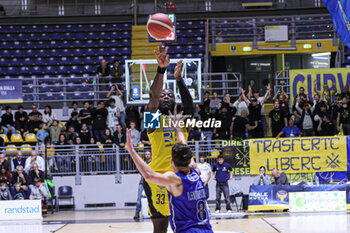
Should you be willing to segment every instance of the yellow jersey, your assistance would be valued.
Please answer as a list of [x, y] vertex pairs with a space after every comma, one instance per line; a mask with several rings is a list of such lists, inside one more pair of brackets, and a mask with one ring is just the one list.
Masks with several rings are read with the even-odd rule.
[[[161, 115], [161, 128], [155, 129], [152, 133], [148, 133], [148, 136], [151, 143], [152, 159], [151, 163], [149, 165], [153, 171], [157, 172], [164, 173], [168, 171], [172, 171], [171, 163], [172, 151], [172, 146], [176, 144], [177, 142], [175, 131], [172, 127], [164, 126], [163, 123], [167, 116]], [[187, 140], [188, 136], [188, 133], [186, 128], [181, 128]]]

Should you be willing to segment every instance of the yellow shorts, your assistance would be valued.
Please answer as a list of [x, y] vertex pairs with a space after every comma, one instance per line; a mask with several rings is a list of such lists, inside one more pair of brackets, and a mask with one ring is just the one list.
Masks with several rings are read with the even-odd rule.
[[170, 209], [169, 205], [168, 194], [166, 187], [150, 183], [145, 180], [143, 184], [144, 190], [147, 197], [149, 210], [149, 214], [151, 218], [158, 218], [169, 217], [170, 213]]

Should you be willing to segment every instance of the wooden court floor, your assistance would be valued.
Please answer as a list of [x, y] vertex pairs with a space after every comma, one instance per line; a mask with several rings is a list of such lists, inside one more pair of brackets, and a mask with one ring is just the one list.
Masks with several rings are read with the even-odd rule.
[[[0, 221], [0, 233], [83, 233], [147, 233], [152, 232], [152, 223], [149, 219], [137, 221], [133, 221], [134, 210], [99, 210], [97, 211], [63, 211], [53, 214], [49, 214], [41, 221], [23, 221], [19, 222], [9, 221]], [[259, 213], [255, 214], [237, 213], [212, 215], [211, 222], [215, 233], [236, 233], [240, 232], [249, 233], [276, 233], [280, 232], [293, 233], [334, 233], [350, 232], [350, 220], [347, 212], [339, 213], [331, 212], [329, 213], [314, 213], [300, 214], [278, 213]], [[167, 232], [172, 232], [170, 228]]]

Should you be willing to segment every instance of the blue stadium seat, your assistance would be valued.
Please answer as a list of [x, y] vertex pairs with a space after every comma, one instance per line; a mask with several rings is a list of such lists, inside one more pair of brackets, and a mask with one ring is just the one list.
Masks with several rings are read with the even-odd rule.
[[34, 74], [38, 75], [41, 74], [42, 74], [42, 70], [41, 67], [37, 66], [33, 66], [35, 67], [32, 67], [31, 73]]
[[71, 50], [67, 49], [63, 49], [61, 53], [62, 56], [71, 56], [72, 54]]
[[110, 35], [110, 39], [117, 39], [121, 37], [121, 34], [117, 32], [113, 31]]
[[83, 45], [83, 43], [81, 41], [77, 40], [73, 42], [73, 46], [76, 47], [82, 47]]
[[37, 53], [36, 55], [40, 57], [46, 57], [48, 53], [47, 54], [46, 50], [40, 49]]
[[66, 57], [61, 57], [59, 61], [59, 64], [62, 65], [66, 65], [70, 64], [70, 62], [68, 58]]
[[175, 58], [183, 58], [183, 55], [179, 53], [175, 55]]
[[11, 65], [16, 66], [20, 65], [20, 60], [16, 58], [13, 58], [10, 63]]
[[55, 49], [51, 49], [49, 53], [50, 56], [52, 57], [56, 57], [60, 56], [60, 55], [59, 51]]
[[39, 91], [41, 92], [45, 92], [49, 91], [48, 83], [42, 82], [39, 86]]
[[72, 99], [83, 99], [83, 94], [82, 96], [81, 92], [77, 91], [75, 91], [72, 96]]
[[121, 43], [122, 46], [131, 46], [131, 41], [127, 39], [124, 39]]
[[75, 55], [73, 56], [79, 56], [77, 57], [83, 56], [83, 50], [82, 50], [78, 48], [79, 49], [75, 49], [73, 54]]
[[13, 54], [13, 56], [18, 57], [23, 57], [24, 55], [22, 50], [15, 50]]
[[121, 29], [122, 27], [117, 24], [112, 24], [111, 26], [111, 30], [114, 31], [122, 30]]
[[56, 98], [59, 100], [63, 100], [65, 95], [63, 92], [62, 92], [58, 94]]
[[131, 48], [129, 47], [124, 47], [122, 50], [122, 55], [130, 55], [131, 53]]
[[28, 57], [34, 57], [35, 56], [35, 52], [33, 50], [29, 49], [27, 51], [26, 49], [25, 56]]
[[[24, 34], [20, 33], [16, 36], [16, 40], [21, 41], [26, 40], [26, 36], [25, 38]], [[6, 40], [13, 41], [11, 40], [15, 40], [14, 36], [11, 35], [13, 34], [6, 34]]]
[[31, 94], [30, 90], [28, 94], [26, 93], [27, 94], [23, 94], [23, 100], [26, 101], [33, 101], [34, 100], [34, 96], [35, 95]]
[[185, 52], [187, 53], [191, 53], [195, 51], [195, 50], [194, 46], [188, 45], [190, 46], [186, 46], [185, 48]]
[[37, 35], [33, 33], [32, 33], [27, 36], [27, 40], [34, 41], [38, 39]]
[[130, 32], [131, 28], [131, 25], [129, 24], [123, 24], [122, 26], [122, 30], [129, 30]]
[[86, 38], [84, 33], [80, 32], [79, 32], [75, 34], [75, 39], [80, 40], [85, 40], [85, 38]]
[[47, 44], [43, 41], [39, 41], [35, 44], [35, 48], [46, 48]]
[[30, 74], [30, 72], [29, 68], [25, 66], [21, 66], [19, 70], [19, 73], [22, 75], [26, 75]]
[[104, 47], [108, 45], [105, 40], [100, 40], [97, 42], [97, 46], [100, 47]]
[[54, 92], [59, 92], [63, 91], [63, 87], [62, 84], [63, 83], [58, 82], [54, 83], [54, 85], [52, 89]]
[[2, 50], [1, 53], [1, 57], [11, 57], [11, 55], [12, 55], [10, 51], [5, 49], [6, 50]]
[[83, 68], [83, 73], [93, 73], [94, 71], [93, 67], [89, 65], [85, 65]]
[[0, 58], [0, 66], [7, 66], [8, 65], [8, 61], [4, 58]]
[[89, 56], [88, 56], [84, 58], [84, 64], [94, 64], [95, 63], [93, 59]]
[[17, 72], [16, 68], [9, 66], [11, 67], [7, 67], [5, 73], [8, 75], [13, 75], [17, 74]]
[[118, 40], [112, 39], [114, 40], [110, 40], [109, 42], [109, 46], [112, 47], [118, 47], [120, 44]]
[[97, 26], [95, 24], [92, 24], [88, 25], [88, 30], [91, 31], [98, 31], [99, 30]]
[[86, 37], [87, 39], [92, 40], [97, 38], [97, 35], [93, 32], [89, 32]]
[[28, 65], [32, 65], [33, 63], [32, 59], [30, 58], [25, 58], [24, 60], [23, 58], [22, 64], [26, 66]]
[[67, 24], [69, 25], [65, 25], [65, 27], [64, 31], [68, 31], [71, 32], [75, 31], [76, 28], [75, 25]]
[[130, 56], [122, 56], [120, 60], [123, 64], [125, 61], [125, 60], [130, 59]]
[[68, 32], [63, 35], [64, 36], [60, 38], [63, 38], [65, 40], [72, 40], [73, 38], [72, 34], [69, 32]]
[[35, 47], [34, 43], [31, 42], [33, 41], [27, 41], [24, 45], [25, 48], [27, 49], [34, 48]]
[[0, 73], [3, 74], [4, 72], [4, 70], [3, 72], [4, 68], [0, 67]]
[[81, 24], [77, 25], [76, 26], [76, 31], [85, 31], [85, 27]]
[[109, 33], [103, 32], [101, 32], [98, 36], [98, 38], [103, 39], [109, 39]]
[[54, 30], [54, 31], [59, 32], [64, 32], [65, 31], [65, 27], [64, 29], [61, 25], [55, 25]]
[[179, 38], [178, 39], [178, 44], [187, 44], [188, 42], [187, 38], [181, 37]]
[[56, 72], [54, 67], [52, 66], [46, 66], [45, 69], [44, 73], [47, 74], [55, 74]]
[[91, 86], [86, 82], [82, 82], [80, 86], [79, 87], [80, 90], [83, 91], [92, 91], [92, 86]]
[[57, 73], [59, 74], [63, 74], [68, 73], [68, 70], [66, 66], [61, 65], [61, 66], [58, 67]]
[[12, 45], [12, 48], [17, 49], [18, 49], [22, 48], [22, 44], [18, 41], [14, 41]]
[[203, 37], [196, 37], [195, 42], [196, 43], [200, 43], [198, 44], [203, 43], [204, 43], [204, 41]]
[[55, 57], [51, 57], [47, 60], [47, 64], [51, 66], [53, 65], [57, 65], [57, 63], [58, 63], [56, 58]]
[[[50, 39], [53, 40], [61, 40], [62, 38], [60, 34], [56, 32], [57, 33], [50, 34]], [[53, 30], [55, 29], [50, 29]]]
[[205, 30], [204, 29], [201, 29], [197, 30], [195, 34], [197, 35], [195, 36], [205, 36]]
[[197, 58], [199, 58], [203, 60], [205, 55], [203, 54], [205, 53], [198, 53], [197, 56]]
[[27, 30], [33, 32], [38, 32], [39, 30], [39, 28], [35, 25], [31, 25], [33, 26], [29, 29]]
[[119, 49], [117, 48], [110, 48], [108, 52], [108, 53], [110, 56], [115, 55], [119, 55], [120, 53]]
[[40, 36], [40, 40], [50, 40], [51, 39], [47, 33], [42, 33]]
[[191, 29], [185, 31], [185, 35], [188, 37], [192, 37], [195, 36], [195, 32]]
[[85, 55], [88, 56], [95, 56], [95, 51], [93, 49], [89, 48], [85, 51]]
[[4, 41], [0, 44], [0, 48], [5, 49], [9, 48], [9, 46], [10, 46], [8, 42]]
[[121, 34], [121, 38], [131, 38], [131, 32], [129, 31], [125, 31]]
[[44, 65], [46, 63], [44, 59], [42, 57], [38, 57], [34, 62], [35, 65]]
[[71, 92], [76, 90], [76, 87], [75, 87], [73, 82], [69, 82], [66, 86], [66, 90], [69, 92]]
[[70, 73], [75, 74], [82, 72], [81, 71], [79, 66], [71, 66], [70, 71]]
[[97, 55], [102, 56], [106, 55], [107, 54], [107, 50], [104, 48], [99, 48], [97, 51]]
[[90, 91], [92, 92], [88, 92], [85, 96], [85, 99], [94, 99], [94, 92]]
[[95, 42], [92, 40], [88, 40], [87, 42], [86, 40], [85, 47], [95, 47]]
[[70, 41], [65, 40], [65, 42], [64, 40], [61, 44], [61, 48], [68, 48], [72, 46]]
[[55, 98], [54, 99], [54, 94], [51, 92], [46, 92], [43, 97], [44, 97], [44, 100], [54, 100]]
[[175, 47], [173, 52], [176, 53], [180, 53], [184, 52], [184, 51], [182, 46], [177, 46]]
[[58, 46], [58, 42], [57, 42], [54, 40], [53, 40], [49, 42], [48, 47], [51, 48], [57, 48]]
[[74, 57], [71, 62], [71, 64], [80, 65], [82, 64], [81, 58], [79, 57]]
[[196, 47], [196, 51], [202, 53], [206, 52], [205, 51], [205, 49], [204, 45], [199, 45]]

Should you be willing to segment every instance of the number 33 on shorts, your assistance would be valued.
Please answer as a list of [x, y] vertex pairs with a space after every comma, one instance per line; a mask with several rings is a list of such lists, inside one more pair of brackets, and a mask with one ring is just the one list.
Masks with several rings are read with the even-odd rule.
[[170, 215], [170, 210], [168, 198], [168, 194], [167, 190], [165, 186], [156, 185], [145, 181], [144, 184], [144, 189], [149, 203], [149, 212], [151, 217], [153, 218], [166, 217]]

